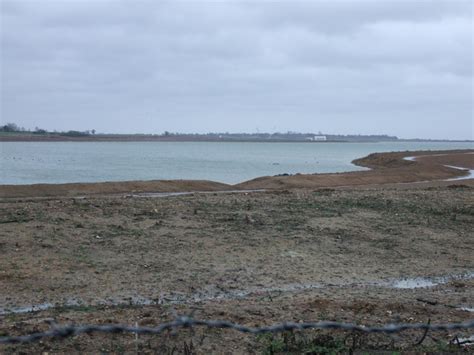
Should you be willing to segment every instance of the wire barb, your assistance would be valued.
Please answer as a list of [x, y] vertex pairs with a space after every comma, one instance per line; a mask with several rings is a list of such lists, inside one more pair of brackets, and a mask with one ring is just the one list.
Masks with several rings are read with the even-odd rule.
[[453, 330], [470, 329], [474, 328], [474, 319], [464, 323], [440, 324], [421, 323], [415, 324], [388, 324], [381, 326], [375, 326], [371, 327], [349, 323], [329, 322], [325, 321], [321, 322], [306, 322], [302, 323], [286, 322], [270, 326], [260, 327], [250, 327], [224, 320], [204, 320], [194, 319], [188, 316], [178, 316], [174, 321], [163, 323], [155, 327], [147, 327], [131, 326], [119, 324], [101, 325], [83, 325], [79, 326], [71, 325], [61, 327], [57, 326], [48, 331], [20, 336], [12, 336], [0, 337], [0, 344], [20, 344], [36, 342], [45, 338], [65, 338], [87, 333], [124, 333], [147, 334], [160, 334], [168, 330], [175, 330], [178, 328], [189, 328], [200, 326], [210, 328], [231, 329], [239, 332], [253, 334], [274, 333], [297, 330], [314, 329], [324, 329], [354, 331], [358, 331], [366, 333], [395, 333], [408, 330], [442, 331]]

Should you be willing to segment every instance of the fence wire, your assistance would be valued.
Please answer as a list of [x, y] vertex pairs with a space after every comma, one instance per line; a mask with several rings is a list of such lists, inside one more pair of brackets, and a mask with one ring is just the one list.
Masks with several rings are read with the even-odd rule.
[[318, 322], [304, 322], [300, 323], [290, 322], [286, 322], [270, 326], [258, 327], [250, 327], [224, 320], [201, 320], [186, 316], [180, 316], [173, 321], [161, 324], [155, 327], [148, 327], [130, 326], [121, 324], [99, 325], [77, 325], [59, 326], [55, 323], [51, 323], [52, 329], [47, 331], [29, 334], [30, 335], [0, 337], [0, 344], [20, 344], [36, 342], [46, 338], [66, 338], [76, 336], [81, 334], [104, 333], [110, 334], [123, 333], [146, 334], [160, 334], [166, 331], [172, 331], [182, 328], [202, 327], [224, 329], [231, 329], [239, 332], [251, 334], [276, 333], [288, 331], [312, 329], [326, 329], [335, 330], [356, 331], [366, 333], [396, 333], [408, 330], [445, 331], [470, 329], [474, 328], [474, 319], [464, 323], [438, 324], [423, 323], [411, 324], [388, 324], [380, 326], [366, 326], [349, 323], [330, 322], [326, 321]]

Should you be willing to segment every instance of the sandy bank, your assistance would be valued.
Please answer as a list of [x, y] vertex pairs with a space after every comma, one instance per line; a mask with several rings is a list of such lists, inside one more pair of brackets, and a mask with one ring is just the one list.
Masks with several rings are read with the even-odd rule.
[[[469, 174], [465, 171], [445, 166], [450, 165], [470, 169], [474, 169], [474, 150], [451, 150], [449, 151], [413, 151], [371, 154], [366, 157], [354, 160], [354, 164], [372, 169], [367, 171], [323, 174], [299, 174], [287, 176], [267, 176], [258, 178], [235, 185], [231, 185], [210, 181], [182, 180], [130, 181], [120, 182], [82, 183], [21, 185], [0, 185], [0, 198], [71, 196], [130, 193], [164, 192], [212, 191], [268, 189], [266, 190], [302, 188], [347, 187], [388, 184], [411, 183], [447, 180]], [[406, 161], [405, 157], [419, 157], [412, 161]]]
[[[410, 183], [446, 180], [467, 175], [466, 171], [445, 166], [450, 165], [469, 168], [473, 163], [474, 157], [473, 150], [454, 150], [452, 151], [426, 151], [379, 153], [375, 153], [363, 158], [357, 159], [352, 162], [357, 165], [369, 168], [372, 170], [355, 172], [320, 174], [300, 174], [288, 176], [262, 177], [236, 185], [236, 187], [250, 189], [259, 189], [263, 188], [272, 189], [313, 188], [351, 186]], [[403, 160], [406, 157], [419, 157], [412, 161]]]

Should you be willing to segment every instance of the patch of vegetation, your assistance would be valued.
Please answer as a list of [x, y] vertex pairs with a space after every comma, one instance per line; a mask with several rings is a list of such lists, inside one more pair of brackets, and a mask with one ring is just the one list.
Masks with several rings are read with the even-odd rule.
[[30, 221], [34, 219], [33, 218], [29, 212], [25, 209], [18, 209], [16, 210], [5, 210], [3, 214], [2, 212], [0, 215], [0, 224], [17, 223], [25, 223]]
[[363, 334], [355, 332], [344, 335], [341, 334], [337, 335], [326, 332], [317, 334], [309, 335], [305, 332], [287, 332], [278, 334], [265, 334], [257, 336], [257, 343], [262, 354], [268, 355], [279, 354], [316, 354], [367, 353], [399, 354], [408, 352], [412, 353], [455, 353], [464, 352], [468, 349], [460, 346], [453, 342], [438, 341], [432, 344], [427, 345], [417, 344], [407, 344], [398, 346], [392, 341], [387, 343], [386, 339], [378, 337], [372, 339], [369, 334]]
[[262, 354], [268, 355], [279, 354], [336, 354], [348, 352], [350, 349], [344, 344], [344, 340], [327, 334], [322, 334], [310, 337], [305, 335], [304, 333], [287, 332], [279, 334], [265, 334], [257, 337], [257, 342], [262, 346]]

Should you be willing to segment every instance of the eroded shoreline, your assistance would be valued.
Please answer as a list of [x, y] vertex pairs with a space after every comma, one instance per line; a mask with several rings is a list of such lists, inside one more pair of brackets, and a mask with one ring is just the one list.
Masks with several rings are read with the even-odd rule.
[[[276, 190], [300, 188], [315, 188], [342, 187], [385, 184], [410, 183], [447, 180], [463, 177], [467, 172], [445, 165], [450, 165], [474, 170], [474, 150], [449, 150], [447, 151], [415, 151], [384, 153], [375, 153], [352, 162], [356, 165], [368, 168], [371, 170], [340, 173], [314, 174], [299, 174], [284, 176], [273, 176], [261, 177], [233, 185], [203, 180], [165, 180], [83, 183], [49, 184], [17, 185], [0, 185], [0, 198], [48, 197], [63, 196], [104, 195], [130, 193], [172, 193], [247, 190]], [[420, 157], [415, 161], [406, 161], [407, 157]]]

